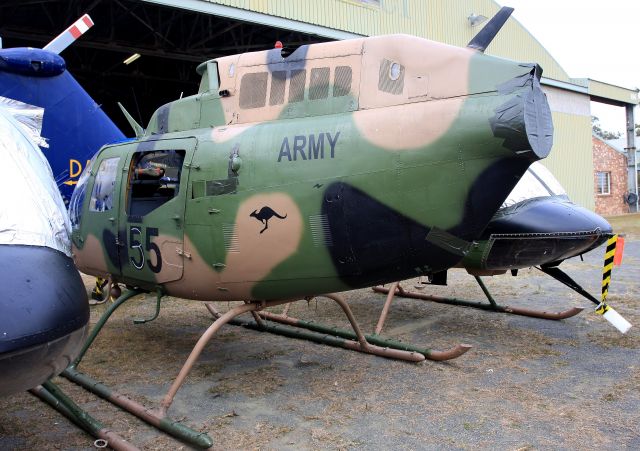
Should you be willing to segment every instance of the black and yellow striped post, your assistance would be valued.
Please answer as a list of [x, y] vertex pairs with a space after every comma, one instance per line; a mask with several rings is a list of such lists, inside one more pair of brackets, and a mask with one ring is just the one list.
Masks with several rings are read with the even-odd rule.
[[[602, 290], [601, 302], [596, 308], [596, 313], [601, 315], [622, 333], [625, 333], [633, 326], [610, 306], [605, 302], [608, 295], [608, 291], [611, 280], [612, 271], [616, 255], [616, 250], [619, 238], [621, 239], [617, 233], [608, 239], [607, 244], [603, 269]], [[620, 245], [622, 250], [623, 241]]]
[[606, 300], [611, 279], [612, 270], [614, 265], [614, 260], [618, 238], [618, 234], [615, 234], [608, 239], [605, 254], [604, 264], [603, 268], [602, 289], [601, 302], [596, 309], [597, 314], [603, 315], [611, 308], [606, 304]]

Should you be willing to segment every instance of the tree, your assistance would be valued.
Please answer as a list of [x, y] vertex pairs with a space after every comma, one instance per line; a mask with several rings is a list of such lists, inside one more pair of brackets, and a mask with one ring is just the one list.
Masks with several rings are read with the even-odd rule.
[[[599, 122], [599, 118], [595, 116], [591, 116], [592, 122], [592, 129], [593, 133], [605, 140], [617, 139], [621, 137], [622, 134], [619, 132], [614, 132], [603, 130]], [[639, 131], [640, 133], [640, 124], [636, 126], [636, 135], [640, 136]]]

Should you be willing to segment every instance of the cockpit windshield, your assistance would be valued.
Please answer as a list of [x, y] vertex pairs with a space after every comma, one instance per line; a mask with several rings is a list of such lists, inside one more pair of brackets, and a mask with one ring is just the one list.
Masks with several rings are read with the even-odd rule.
[[534, 162], [525, 173], [504, 202], [500, 208], [508, 207], [522, 201], [529, 199], [538, 197], [561, 196], [567, 196], [566, 192], [562, 186], [548, 169], [539, 162]]

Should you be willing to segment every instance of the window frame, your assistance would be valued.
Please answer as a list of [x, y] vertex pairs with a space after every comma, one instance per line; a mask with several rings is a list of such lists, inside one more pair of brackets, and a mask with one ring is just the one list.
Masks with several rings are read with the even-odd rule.
[[[115, 156], [105, 158], [101, 160], [95, 174], [88, 209], [91, 212], [105, 212], [114, 209], [114, 200], [117, 200], [117, 188], [116, 184], [118, 173], [118, 169], [121, 157]], [[106, 182], [110, 182], [110, 187], [104, 189], [102, 185]], [[103, 197], [98, 200], [98, 193]], [[99, 193], [98, 190], [104, 190]]]
[[[186, 153], [186, 149], [179, 148], [173, 149], [161, 149], [137, 151], [133, 153], [129, 162], [129, 166], [127, 184], [125, 211], [128, 218], [142, 218], [177, 198], [181, 190]], [[148, 180], [138, 179], [135, 175], [135, 171], [143, 160], [149, 155], [159, 154], [161, 152], [166, 153], [175, 152], [175, 154], [181, 156], [181, 162], [178, 168], [176, 180], [167, 181], [162, 178]], [[151, 199], [154, 196], [134, 196], [134, 184], [147, 184], [151, 186], [174, 185], [174, 189], [173, 196], [164, 200], [154, 207], [141, 214], [137, 211], [134, 212], [134, 202], [138, 208], [138, 202]], [[163, 196], [158, 196], [158, 200], [162, 200]]]
[[596, 194], [599, 196], [607, 196], [611, 195], [611, 171], [596, 171]]

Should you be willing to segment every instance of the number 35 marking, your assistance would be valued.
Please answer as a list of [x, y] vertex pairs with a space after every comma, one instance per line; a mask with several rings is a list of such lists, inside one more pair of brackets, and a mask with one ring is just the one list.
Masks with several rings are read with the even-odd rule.
[[[136, 237], [142, 235], [141, 227], [135, 226], [131, 226], [129, 232], [129, 237], [130, 249], [133, 249], [137, 250], [137, 256], [130, 256], [130, 263], [138, 270], [142, 270], [146, 263], [150, 270], [155, 273], [159, 273], [162, 268], [162, 260], [159, 246], [151, 241], [152, 237], [158, 237], [159, 233], [157, 228], [147, 227], [144, 251], [142, 244]], [[152, 263], [150, 255], [152, 251], [155, 255], [155, 264]], [[145, 259], [145, 253], [145, 249], [149, 254], [149, 258]]]

